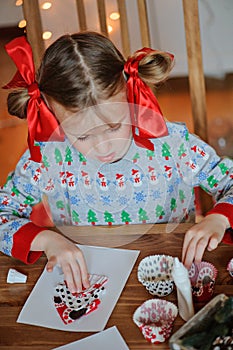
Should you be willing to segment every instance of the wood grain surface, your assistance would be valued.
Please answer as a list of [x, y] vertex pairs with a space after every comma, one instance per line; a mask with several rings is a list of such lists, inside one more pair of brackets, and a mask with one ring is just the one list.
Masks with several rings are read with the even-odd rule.
[[[57, 347], [83, 338], [93, 334], [89, 332], [84, 333], [59, 331], [36, 326], [21, 324], [16, 322], [18, 315], [42, 271], [46, 263], [46, 259], [44, 255], [33, 265], [26, 265], [10, 257], [0, 254], [0, 346], [1, 350], [26, 350], [30, 349], [37, 350], [44, 350], [53, 349]], [[130, 350], [145, 350], [156, 349], [161, 350], [169, 349], [168, 342], [158, 345], [153, 345], [147, 342], [143, 337], [140, 331], [132, 320], [134, 310], [146, 300], [153, 298], [138, 281], [137, 276], [137, 269], [141, 259], [148, 255], [161, 254], [166, 254], [181, 257], [181, 252], [184, 233], [191, 224], [181, 224], [174, 228], [174, 232], [167, 232], [169, 228], [165, 224], [149, 226], [147, 230], [146, 225], [137, 225], [134, 232], [133, 226], [121, 230], [122, 238], [131, 237], [127, 244], [118, 247], [120, 248], [140, 250], [140, 254], [131, 273], [123, 291], [115, 307], [106, 327], [116, 326], [125, 340]], [[232, 247], [222, 244], [213, 252], [205, 252], [204, 260], [211, 262], [218, 268], [218, 274], [215, 286], [215, 295], [222, 293], [228, 295], [233, 295], [233, 279], [228, 273], [226, 269], [227, 263], [232, 257]], [[108, 231], [104, 228], [89, 227], [91, 228], [76, 228], [76, 234], [78, 238], [86, 236], [95, 244], [94, 233], [99, 232], [99, 236], [97, 240], [97, 245], [100, 245], [100, 239], [102, 239], [102, 246], [109, 245], [106, 239], [107, 234], [111, 235], [111, 227]], [[6, 279], [9, 268], [14, 268], [28, 276], [27, 284], [7, 284]], [[178, 316], [174, 324], [173, 333], [183, 325], [184, 321]], [[177, 304], [176, 291], [174, 290], [170, 295], [164, 298]], [[195, 304], [195, 310], [198, 311], [205, 304]], [[75, 238], [75, 229], [72, 228], [71, 238]], [[139, 227], [144, 234], [140, 236]]]

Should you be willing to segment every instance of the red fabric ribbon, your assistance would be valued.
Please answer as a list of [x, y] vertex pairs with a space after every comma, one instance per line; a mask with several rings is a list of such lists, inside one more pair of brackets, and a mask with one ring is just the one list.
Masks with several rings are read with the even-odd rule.
[[23, 36], [15, 39], [5, 45], [6, 51], [14, 62], [18, 70], [12, 80], [2, 88], [7, 89], [20, 87], [24, 87], [28, 89], [28, 93], [30, 97], [27, 108], [28, 134], [28, 144], [32, 160], [36, 162], [41, 162], [41, 158], [40, 147], [34, 145], [34, 142], [47, 141], [64, 141], [64, 134], [62, 130], [59, 126], [59, 124], [54, 115], [49, 109], [41, 96], [41, 94], [37, 83], [35, 80], [35, 70], [32, 50], [30, 45], [27, 41], [25, 36]]
[[[144, 48], [136, 52], [142, 52], [137, 57], [129, 58], [124, 66], [124, 72], [128, 75], [127, 86], [127, 97], [130, 104], [130, 109], [132, 125], [133, 135], [136, 144], [142, 147], [144, 147], [150, 150], [154, 150], [154, 144], [148, 139], [152, 138], [156, 138], [168, 135], [167, 127], [157, 100], [151, 89], [141, 80], [138, 74], [138, 66], [141, 59], [151, 52], [156, 52], [155, 50], [148, 48]], [[171, 54], [169, 54], [172, 59], [175, 57]]]

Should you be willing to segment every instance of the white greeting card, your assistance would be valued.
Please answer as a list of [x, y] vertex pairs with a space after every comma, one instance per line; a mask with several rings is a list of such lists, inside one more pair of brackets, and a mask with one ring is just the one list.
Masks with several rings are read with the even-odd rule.
[[16, 322], [67, 331], [94, 332], [103, 330], [109, 318], [122, 291], [139, 254], [139, 250], [112, 249], [114, 248], [97, 247], [81, 245], [78, 246], [83, 252], [86, 260], [89, 273], [107, 276], [108, 280], [105, 286], [105, 291], [97, 310], [81, 317], [71, 324], [64, 324], [58, 314], [54, 305], [54, 287], [60, 282], [65, 279], [60, 268], [56, 267], [53, 272], [48, 273], [45, 268], [41, 275], [23, 307]]

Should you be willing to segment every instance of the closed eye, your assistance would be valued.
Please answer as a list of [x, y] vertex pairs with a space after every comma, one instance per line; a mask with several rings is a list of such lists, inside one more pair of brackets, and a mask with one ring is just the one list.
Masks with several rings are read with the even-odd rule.
[[77, 141], [79, 141], [83, 142], [87, 140], [88, 140], [89, 136], [90, 135], [84, 135], [86, 136], [81, 136], [77, 138]]
[[121, 128], [122, 124], [121, 123], [117, 123], [115, 124], [111, 124], [109, 129], [108, 130], [108, 131], [113, 132], [117, 131]]

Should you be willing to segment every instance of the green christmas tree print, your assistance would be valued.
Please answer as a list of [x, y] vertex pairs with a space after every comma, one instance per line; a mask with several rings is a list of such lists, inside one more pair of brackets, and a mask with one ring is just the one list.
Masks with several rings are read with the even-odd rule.
[[157, 218], [162, 219], [165, 214], [163, 207], [161, 205], [157, 205], [156, 208], [156, 217], [159, 217]]
[[114, 220], [111, 213], [107, 211], [105, 211], [104, 214], [104, 219], [107, 224], [108, 222], [108, 225], [113, 225], [111, 224], [115, 221]]
[[65, 206], [64, 202], [61, 200], [60, 200], [56, 202], [56, 208], [59, 209], [64, 210]]
[[7, 187], [8, 182], [12, 179], [13, 175], [8, 175], [5, 183], [3, 187], [5, 187], [3, 188]]
[[121, 212], [121, 218], [122, 222], [126, 223], [124, 224], [130, 224], [128, 223], [132, 221], [130, 217], [129, 213], [124, 210]]
[[88, 212], [88, 222], [92, 224], [93, 225], [95, 225], [96, 222], [98, 222], [98, 220], [96, 216], [96, 213], [90, 209]]
[[34, 201], [34, 199], [29, 195], [28, 195], [25, 200], [24, 203], [25, 204], [31, 205]]
[[226, 175], [224, 174], [228, 175], [229, 173], [229, 168], [224, 164], [226, 163], [222, 163], [218, 164], [218, 165], [221, 171], [222, 175]]
[[65, 160], [69, 166], [70, 165], [71, 165], [73, 160], [72, 155], [71, 149], [68, 147], [67, 146], [65, 153], [66, 151]]
[[50, 164], [49, 164], [47, 156], [43, 156], [43, 162], [42, 160], [43, 164], [43, 165], [46, 169], [50, 167]]
[[62, 156], [60, 151], [57, 147], [55, 150], [55, 160], [57, 164], [62, 165]]
[[142, 223], [146, 223], [146, 222], [149, 218], [148, 219], [147, 213], [144, 209], [140, 208], [138, 212], [139, 217], [139, 221], [142, 221]]
[[177, 206], [176, 201], [176, 199], [175, 198], [171, 198], [170, 207], [171, 211], [176, 211]]
[[18, 189], [14, 186], [13, 186], [11, 190], [11, 195], [13, 196], [17, 195], [15, 196], [19, 196], [19, 192], [20, 193]]
[[185, 149], [184, 144], [185, 143], [182, 143], [179, 148], [178, 151], [178, 155], [180, 159], [183, 157], [187, 156], [186, 155], [187, 150]]
[[79, 161], [82, 162], [83, 165], [85, 165], [87, 160], [80, 152], [79, 155]]
[[184, 200], [186, 197], [183, 190], [179, 190], [179, 197], [181, 202], [184, 203]]
[[207, 181], [210, 187], [210, 188], [217, 187], [218, 183], [219, 182], [215, 179], [214, 175], [211, 175], [211, 176], [207, 178]]
[[147, 158], [148, 156], [149, 160], [152, 160], [155, 155], [155, 152], [151, 150], [146, 150]]
[[136, 163], [137, 161], [140, 157], [139, 153], [138, 152], [134, 155], [133, 159], [133, 163]]
[[79, 214], [74, 210], [72, 210], [72, 219], [75, 224], [76, 224], [80, 223]]
[[165, 157], [165, 160], [169, 160], [169, 157], [171, 157], [170, 148], [170, 146], [165, 142], [164, 144], [163, 142], [162, 149], [162, 156]]

